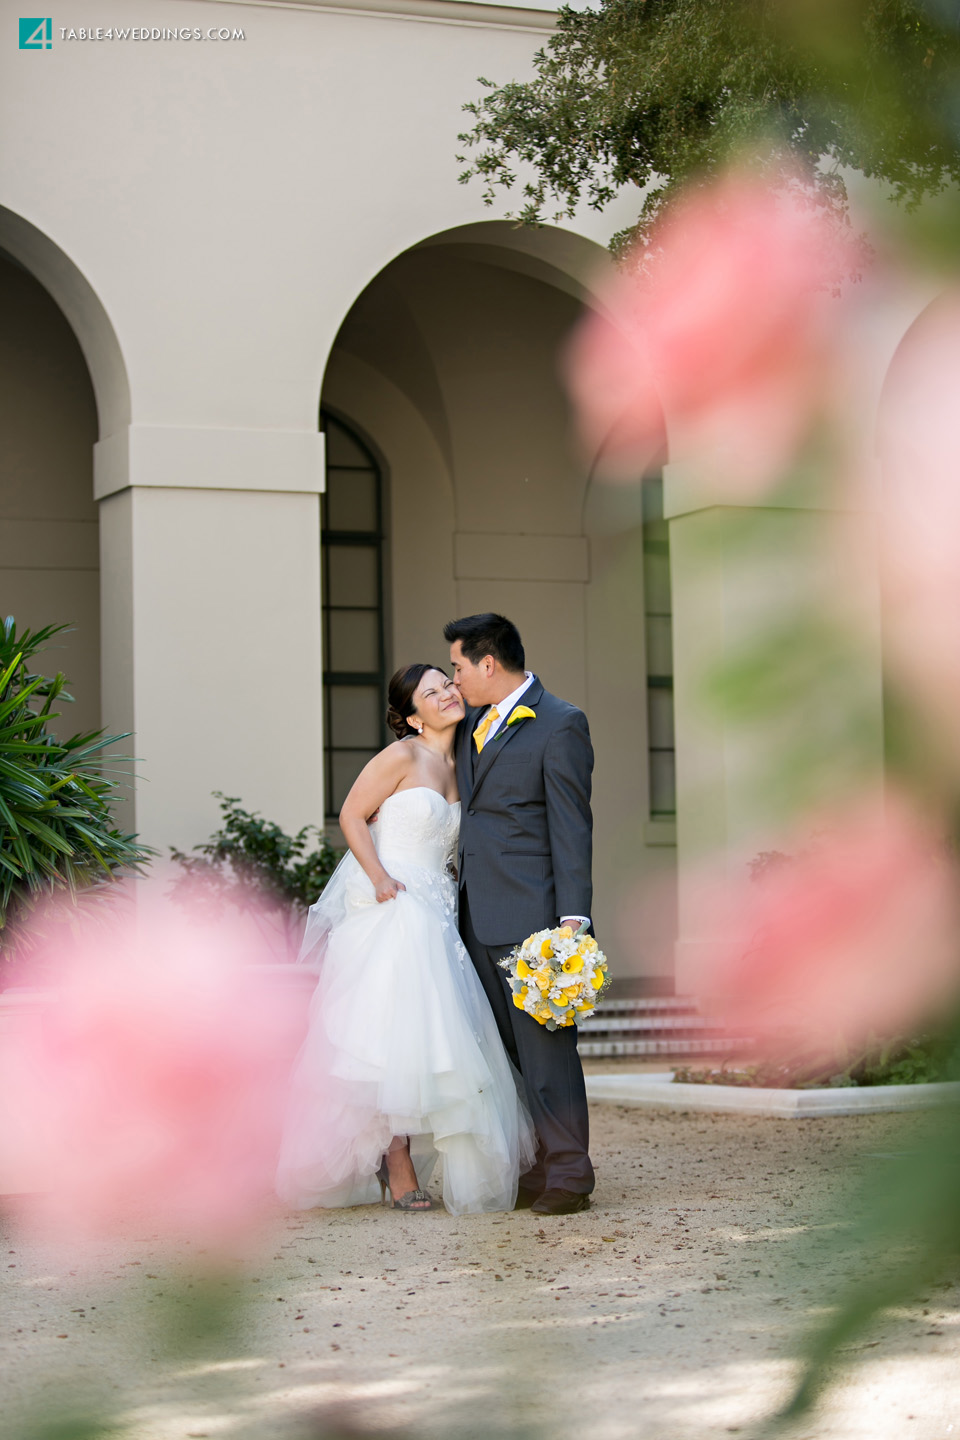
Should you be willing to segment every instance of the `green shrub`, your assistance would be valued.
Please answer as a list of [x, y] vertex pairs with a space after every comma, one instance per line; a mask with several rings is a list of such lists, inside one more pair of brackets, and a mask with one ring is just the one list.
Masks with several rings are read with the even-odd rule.
[[882, 1043], [875, 1041], [857, 1055], [848, 1057], [848, 1064], [838, 1071], [836, 1062], [826, 1067], [822, 1061], [805, 1063], [801, 1060], [775, 1061], [733, 1067], [724, 1062], [717, 1068], [681, 1066], [674, 1071], [674, 1082], [759, 1088], [869, 1087], [887, 1085], [940, 1082], [960, 1079], [960, 1059], [953, 1036], [938, 1034], [915, 1037], [901, 1037]]
[[[110, 804], [123, 780], [107, 776], [103, 751], [127, 736], [92, 730], [59, 742], [48, 728], [50, 722], [61, 714], [53, 705], [72, 702], [62, 671], [50, 677], [31, 671], [29, 661], [48, 646], [53, 636], [71, 628], [65, 624], [17, 633], [14, 617], [7, 617], [0, 628], [0, 953], [7, 961], [15, 950], [23, 953], [31, 948], [26, 923], [42, 899], [59, 894], [73, 907], [81, 895], [99, 894], [108, 882], [143, 869], [153, 851], [116, 827]], [[128, 759], [111, 755], [111, 761]]]
[[189, 854], [171, 847], [171, 855], [183, 871], [173, 885], [174, 898], [199, 902], [217, 912], [229, 905], [261, 913], [265, 905], [282, 929], [286, 945], [295, 939], [307, 909], [319, 896], [343, 853], [333, 848], [316, 825], [303, 826], [294, 837], [285, 833], [278, 825], [240, 807], [239, 799], [214, 792], [222, 813], [222, 827]]

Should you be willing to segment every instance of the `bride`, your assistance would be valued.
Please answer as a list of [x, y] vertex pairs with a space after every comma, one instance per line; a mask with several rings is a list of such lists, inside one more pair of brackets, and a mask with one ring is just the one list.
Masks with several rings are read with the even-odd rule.
[[320, 967], [306, 1038], [294, 1072], [277, 1179], [280, 1198], [297, 1209], [365, 1204], [377, 1198], [404, 1210], [430, 1210], [434, 1203], [425, 1189], [438, 1152], [443, 1156], [443, 1202], [452, 1214], [513, 1209], [519, 1176], [532, 1162], [536, 1140], [485, 994], [457, 931], [455, 862], [460, 814], [453, 753], [455, 731], [466, 710], [457, 686], [437, 667], [417, 663], [398, 671], [390, 681], [388, 723], [399, 738], [366, 765], [344, 802], [339, 819], [350, 849], [309, 915], [300, 960]]

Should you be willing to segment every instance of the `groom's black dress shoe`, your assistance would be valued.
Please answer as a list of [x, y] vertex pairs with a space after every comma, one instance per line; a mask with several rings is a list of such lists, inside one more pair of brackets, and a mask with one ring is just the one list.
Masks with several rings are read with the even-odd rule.
[[514, 1208], [516, 1210], [530, 1209], [538, 1198], [542, 1192], [538, 1189], [530, 1189], [520, 1186], [518, 1190]]
[[531, 1206], [531, 1211], [538, 1214], [559, 1215], [574, 1213], [588, 1209], [590, 1205], [589, 1195], [561, 1189], [547, 1189]]

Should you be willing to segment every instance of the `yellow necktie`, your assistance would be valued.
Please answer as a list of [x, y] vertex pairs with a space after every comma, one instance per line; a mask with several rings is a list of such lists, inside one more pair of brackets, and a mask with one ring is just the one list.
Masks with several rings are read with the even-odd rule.
[[473, 738], [475, 742], [478, 753], [482, 751], [484, 745], [491, 726], [495, 721], [499, 719], [499, 712], [496, 706], [493, 706], [488, 713], [475, 730]]

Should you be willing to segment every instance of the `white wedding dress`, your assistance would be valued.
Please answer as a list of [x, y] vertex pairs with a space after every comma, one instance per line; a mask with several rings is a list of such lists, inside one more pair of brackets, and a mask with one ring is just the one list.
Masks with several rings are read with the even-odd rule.
[[454, 1214], [513, 1209], [519, 1176], [533, 1163], [534, 1132], [487, 1000], [456, 926], [457, 887], [451, 871], [456, 855], [460, 808], [429, 787], [412, 787], [386, 798], [369, 829], [387, 873], [407, 887], [393, 900], [377, 903], [371, 882], [351, 853], [345, 857], [310, 914], [300, 959], [319, 965], [319, 980], [311, 1003], [308, 1033], [295, 1068], [277, 1178], [278, 1195], [293, 1208], [350, 1206], [380, 1199], [376, 1171], [393, 1136], [409, 1135], [419, 1184], [426, 1186], [438, 1151], [442, 1157], [444, 1204]]

